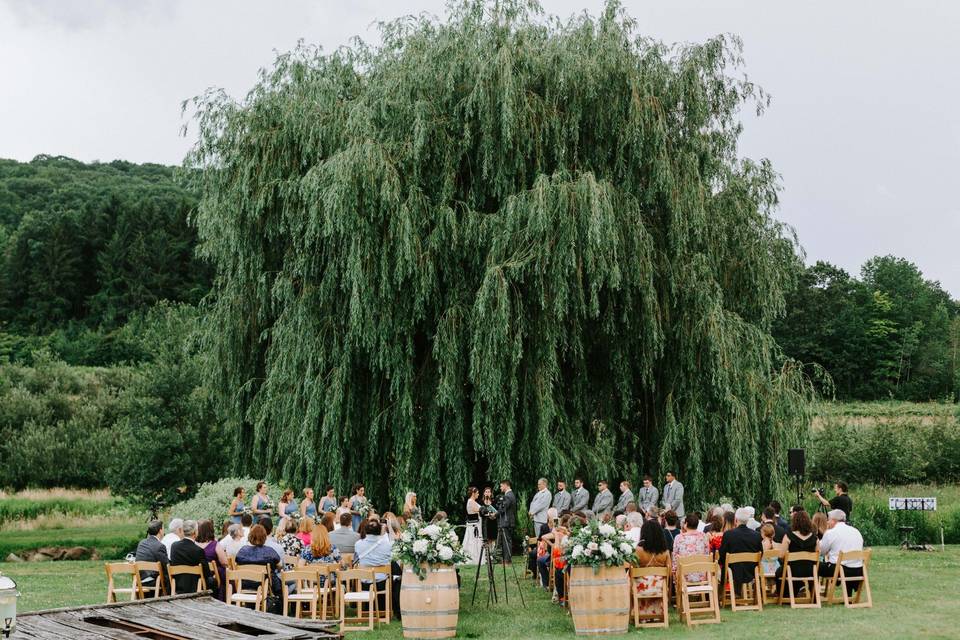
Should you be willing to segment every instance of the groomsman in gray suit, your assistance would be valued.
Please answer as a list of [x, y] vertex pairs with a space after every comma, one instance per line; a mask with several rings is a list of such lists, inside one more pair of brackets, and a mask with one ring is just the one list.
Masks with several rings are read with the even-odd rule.
[[638, 492], [638, 505], [644, 513], [648, 512], [651, 508], [656, 506], [659, 498], [659, 491], [653, 484], [653, 478], [649, 475], [644, 476], [643, 485]]
[[665, 476], [666, 483], [663, 489], [663, 499], [662, 504], [666, 510], [673, 510], [680, 519], [685, 515], [683, 502], [684, 488], [682, 484], [676, 480], [675, 475], [671, 472], [667, 472]]
[[557, 491], [554, 496], [552, 506], [557, 510], [558, 514], [570, 509], [572, 502], [571, 494], [567, 491], [565, 481], [561, 480], [557, 480]]
[[538, 491], [533, 498], [529, 507], [528, 512], [534, 523], [534, 533], [538, 538], [548, 531], [547, 526], [547, 512], [551, 503], [551, 495], [547, 487], [547, 480], [541, 477], [538, 481]]
[[612, 514], [614, 503], [613, 495], [608, 488], [608, 484], [604, 479], [598, 482], [598, 493], [595, 498], [592, 510], [594, 517], [601, 519], [606, 514]]
[[621, 494], [613, 511], [614, 515], [625, 513], [628, 503], [636, 501], [630, 487], [630, 482], [624, 479], [620, 484], [620, 488]]
[[575, 486], [575, 490], [572, 497], [572, 503], [570, 509], [573, 512], [583, 512], [587, 510], [589, 505], [589, 491], [583, 486], [584, 484], [581, 477], [576, 477], [574, 482]]

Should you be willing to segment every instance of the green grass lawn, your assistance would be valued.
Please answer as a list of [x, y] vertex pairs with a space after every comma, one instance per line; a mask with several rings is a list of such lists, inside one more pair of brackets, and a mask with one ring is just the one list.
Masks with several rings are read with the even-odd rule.
[[[960, 638], [960, 606], [957, 599], [957, 588], [960, 583], [960, 547], [952, 546], [942, 553], [902, 552], [893, 548], [876, 548], [871, 569], [874, 609], [846, 610], [841, 606], [832, 606], [817, 610], [791, 610], [785, 607], [769, 606], [761, 613], [722, 611], [722, 624], [699, 627], [697, 632], [714, 639], [754, 637], [768, 639], [846, 638], [860, 640], [866, 638]], [[510, 603], [489, 608], [485, 606], [486, 580], [481, 581], [476, 607], [470, 604], [474, 573], [464, 571], [458, 637], [475, 638], [521, 638], [528, 640], [573, 636], [573, 624], [566, 612], [550, 602], [549, 594], [536, 588], [530, 580], [521, 578], [527, 608], [522, 608], [511, 573]], [[104, 602], [106, 581], [101, 561], [27, 564], [0, 563], [0, 571], [16, 580], [21, 593], [20, 611]], [[631, 630], [631, 634], [668, 638], [691, 633], [672, 615], [670, 629]], [[395, 622], [363, 637], [374, 639], [403, 637], [401, 625]]]
[[47, 546], [55, 546], [66, 547], [79, 546], [96, 548], [102, 558], [119, 558], [134, 550], [139, 540], [145, 535], [146, 524], [142, 522], [128, 521], [126, 522], [111, 522], [95, 526], [88, 526], [44, 529], [0, 530], [0, 559], [5, 559], [10, 553]]

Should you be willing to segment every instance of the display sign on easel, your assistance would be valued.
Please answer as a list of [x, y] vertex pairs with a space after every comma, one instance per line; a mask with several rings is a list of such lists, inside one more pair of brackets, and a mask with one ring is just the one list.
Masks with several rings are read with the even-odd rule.
[[937, 511], [937, 498], [933, 497], [917, 498], [907, 498], [889, 497], [889, 510], [894, 511]]

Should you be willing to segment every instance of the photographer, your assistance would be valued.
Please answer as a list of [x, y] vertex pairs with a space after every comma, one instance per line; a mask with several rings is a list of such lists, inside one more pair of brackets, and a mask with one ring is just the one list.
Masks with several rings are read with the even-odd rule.
[[832, 510], [837, 509], [841, 510], [845, 513], [847, 521], [849, 522], [853, 506], [852, 501], [847, 492], [848, 488], [846, 483], [839, 481], [834, 484], [835, 497], [828, 500], [824, 497], [819, 489], [814, 489], [813, 493], [822, 505]]

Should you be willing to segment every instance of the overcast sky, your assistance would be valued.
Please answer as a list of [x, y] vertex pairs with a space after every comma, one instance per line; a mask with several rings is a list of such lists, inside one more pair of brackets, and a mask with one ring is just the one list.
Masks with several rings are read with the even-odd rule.
[[[960, 160], [960, 1], [783, 2], [734, 0], [624, 0], [643, 33], [669, 42], [696, 41], [726, 31], [743, 37], [748, 75], [772, 94], [772, 106], [761, 118], [747, 117], [742, 146], [744, 156], [769, 158], [784, 178], [780, 218], [796, 228], [809, 261], [828, 260], [856, 274], [867, 257], [889, 253], [908, 258], [960, 299], [958, 171]], [[86, 161], [121, 159], [179, 164], [191, 140], [180, 137], [180, 102], [214, 85], [240, 97], [254, 84], [258, 68], [271, 64], [275, 50], [287, 51], [301, 38], [332, 50], [355, 35], [376, 42], [375, 21], [423, 11], [443, 13], [444, 0], [355, 0], [259, 2], [231, 0], [0, 0], [0, 156], [26, 161], [38, 154], [64, 155]], [[602, 0], [545, 0], [546, 10], [564, 16], [586, 9], [596, 14]]]

